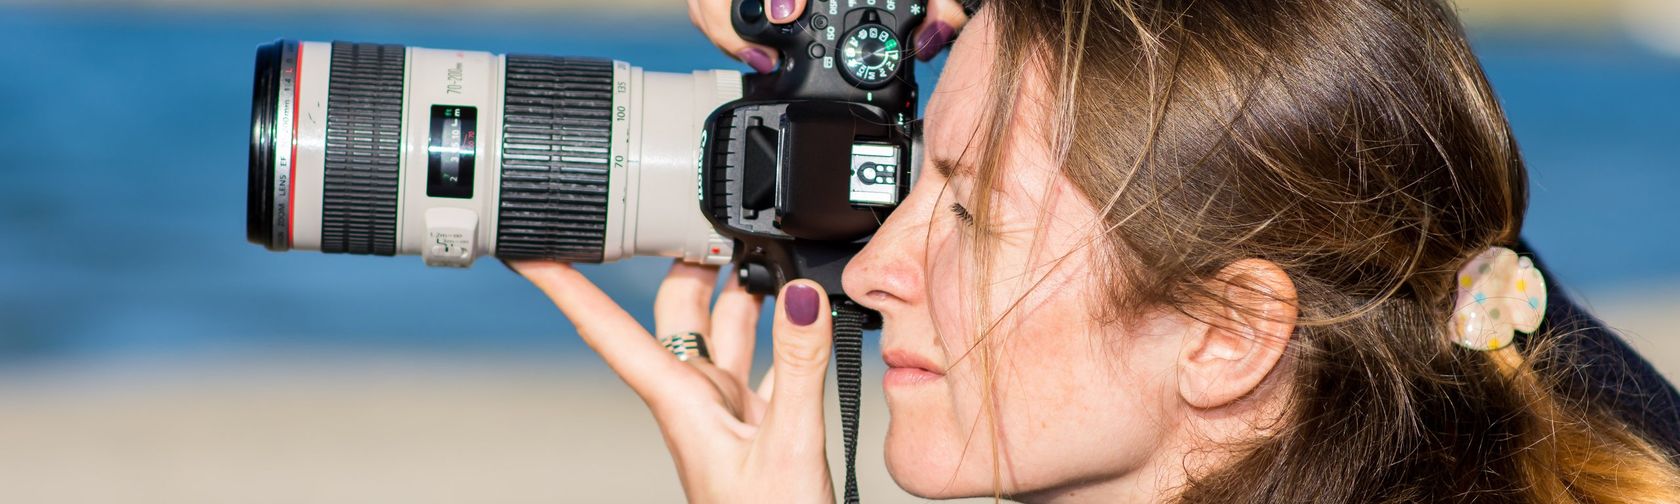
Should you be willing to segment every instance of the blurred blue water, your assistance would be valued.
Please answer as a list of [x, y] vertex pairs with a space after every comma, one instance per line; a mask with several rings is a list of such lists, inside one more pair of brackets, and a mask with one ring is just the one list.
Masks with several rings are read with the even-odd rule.
[[[244, 187], [253, 47], [278, 37], [380, 41], [423, 46], [604, 56], [627, 60], [653, 70], [680, 71], [709, 67], [738, 68], [678, 17], [633, 23], [601, 17], [360, 13], [353, 12], [180, 14], [0, 9], [0, 29], [8, 43], [0, 57], [0, 174], [0, 334], [0, 355], [13, 358], [184, 355], [299, 347], [573, 352], [582, 349], [566, 323], [536, 291], [491, 260], [465, 271], [428, 269], [416, 258], [389, 259], [302, 253], [274, 254], [244, 242]], [[1527, 233], [1568, 285], [1587, 292], [1680, 277], [1680, 265], [1666, 257], [1676, 244], [1680, 206], [1668, 193], [1680, 185], [1680, 63], [1616, 39], [1563, 39], [1501, 35], [1479, 37], [1477, 46], [1529, 160], [1535, 190]], [[664, 260], [637, 260], [628, 265], [591, 268], [590, 275], [644, 321]]]

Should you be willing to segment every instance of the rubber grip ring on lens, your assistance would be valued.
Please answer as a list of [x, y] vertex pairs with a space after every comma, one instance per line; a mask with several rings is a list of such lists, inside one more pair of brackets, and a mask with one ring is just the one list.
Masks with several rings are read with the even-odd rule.
[[406, 50], [403, 46], [333, 42], [328, 86], [327, 125], [323, 180], [321, 250], [327, 253], [394, 255], [396, 251], [396, 232]]
[[610, 59], [510, 55], [506, 57], [506, 77], [498, 231], [496, 255], [505, 258], [543, 258], [567, 261], [596, 262], [602, 261], [608, 218], [608, 197], [611, 169], [612, 92], [614, 69]]

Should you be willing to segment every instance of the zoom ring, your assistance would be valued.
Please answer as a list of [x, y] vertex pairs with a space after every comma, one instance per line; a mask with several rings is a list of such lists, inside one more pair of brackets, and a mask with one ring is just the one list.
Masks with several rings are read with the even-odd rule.
[[396, 251], [396, 231], [405, 53], [404, 46], [333, 42], [328, 88], [327, 127], [323, 182], [321, 251], [331, 253], [393, 255]]
[[607, 228], [611, 149], [613, 62], [602, 59], [511, 55], [506, 57], [505, 106], [499, 212], [497, 256], [505, 258], [547, 258], [570, 261], [602, 262]]

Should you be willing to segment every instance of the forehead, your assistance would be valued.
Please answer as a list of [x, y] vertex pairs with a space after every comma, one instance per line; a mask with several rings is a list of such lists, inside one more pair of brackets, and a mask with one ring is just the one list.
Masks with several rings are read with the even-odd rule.
[[[990, 134], [987, 116], [993, 105], [991, 88], [996, 71], [995, 25], [984, 9], [965, 29], [952, 49], [934, 92], [930, 97], [924, 118], [927, 159], [940, 168], [951, 168], [957, 172], [972, 172], [981, 154], [982, 143]], [[1047, 154], [1048, 140], [1045, 129], [1040, 127], [1047, 118], [1045, 77], [1041, 68], [1030, 64], [1021, 70], [1015, 96], [1011, 97], [1010, 123], [1002, 145], [1008, 165], [1016, 165], [1030, 157], [1039, 162]], [[1028, 163], [1039, 167], [1042, 162]]]
[[988, 90], [993, 58], [992, 26], [988, 16], [982, 14], [968, 24], [948, 55], [937, 85], [929, 99], [924, 119], [925, 127], [924, 131], [930, 162], [971, 166], [976, 153], [970, 153], [964, 158], [964, 152], [971, 142], [978, 139], [980, 123], [990, 100]]

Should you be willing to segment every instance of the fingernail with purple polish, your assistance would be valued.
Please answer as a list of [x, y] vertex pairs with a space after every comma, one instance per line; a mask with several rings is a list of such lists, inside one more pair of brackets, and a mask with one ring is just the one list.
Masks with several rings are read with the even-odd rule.
[[748, 48], [742, 50], [737, 53], [737, 57], [742, 61], [750, 66], [756, 71], [760, 73], [771, 73], [775, 68], [774, 62], [766, 52], [758, 48]]
[[915, 41], [918, 60], [925, 61], [931, 60], [941, 52], [950, 40], [953, 30], [946, 22], [936, 21], [923, 29], [917, 36]]
[[783, 302], [788, 319], [796, 325], [801, 326], [808, 326], [818, 318], [818, 312], [820, 305], [817, 292], [808, 286], [795, 284], [788, 287], [784, 293], [785, 298]]
[[771, 18], [774, 20], [781, 20], [784, 22], [794, 14], [794, 0], [771, 0]]

